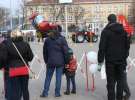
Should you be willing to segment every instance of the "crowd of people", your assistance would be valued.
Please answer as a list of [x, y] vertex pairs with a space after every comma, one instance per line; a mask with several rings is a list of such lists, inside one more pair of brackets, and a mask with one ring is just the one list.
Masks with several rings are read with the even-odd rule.
[[[112, 14], [111, 13], [108, 17], [108, 23], [101, 33], [101, 37], [99, 46], [98, 55], [98, 69], [100, 72], [102, 66], [105, 60], [106, 69], [107, 81], [108, 100], [129, 100], [131, 94], [128, 86], [127, 79], [127, 75], [126, 70], [127, 62], [126, 60], [129, 55], [130, 42], [129, 41], [127, 32], [124, 29], [122, 25], [117, 22], [117, 20], [116, 15]], [[5, 95], [5, 99], [8, 100], [21, 100], [22, 96], [24, 100], [30, 100], [29, 92], [28, 88], [29, 80], [29, 72], [31, 71], [29, 67], [29, 62], [32, 61], [34, 55], [31, 49], [29, 44], [23, 40], [22, 34], [19, 32], [10, 32], [10, 33], [9, 37], [0, 44], [0, 69], [4, 69], [4, 73]], [[74, 55], [73, 49], [69, 47], [67, 42], [65, 38], [60, 34], [61, 30], [61, 28], [56, 28], [48, 31], [48, 36], [45, 40], [43, 47], [43, 55], [44, 61], [46, 65], [46, 74], [44, 86], [43, 90], [40, 96], [42, 98], [48, 97], [48, 93], [50, 86], [50, 85], [54, 71], [56, 71], [55, 97], [60, 97], [61, 95], [61, 85], [62, 75], [65, 74], [67, 83], [67, 87], [64, 93], [65, 95], [76, 94], [77, 90], [76, 89], [76, 85], [75, 78], [77, 66], [77, 61]], [[72, 89], [70, 89], [70, 83], [72, 83]]]

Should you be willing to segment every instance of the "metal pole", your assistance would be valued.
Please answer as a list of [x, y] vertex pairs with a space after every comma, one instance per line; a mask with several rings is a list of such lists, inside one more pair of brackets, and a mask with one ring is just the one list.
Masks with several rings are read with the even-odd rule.
[[5, 28], [8, 28], [6, 27], [7, 25], [7, 8], [5, 8]]
[[11, 0], [10, 1], [10, 16], [11, 14], [10, 19], [10, 28], [12, 31], [13, 26], [12, 25], [12, 4]]
[[66, 37], [68, 37], [68, 20], [67, 16], [68, 18], [67, 11], [67, 5], [65, 3], [65, 15], [66, 21], [65, 19], [66, 29]]
[[23, 0], [23, 18], [22, 27], [23, 29], [24, 19], [25, 19], [24, 16], [24, 12], [25, 0]]
[[85, 60], [86, 66], [86, 93], [88, 93], [89, 89], [89, 85], [88, 72], [88, 66], [87, 57], [87, 53], [85, 51], [85, 58], [86, 62]]

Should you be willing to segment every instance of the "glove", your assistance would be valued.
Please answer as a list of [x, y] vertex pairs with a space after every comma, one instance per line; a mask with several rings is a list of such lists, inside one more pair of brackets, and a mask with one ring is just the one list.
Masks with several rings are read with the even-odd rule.
[[98, 63], [98, 70], [100, 73], [103, 63]]

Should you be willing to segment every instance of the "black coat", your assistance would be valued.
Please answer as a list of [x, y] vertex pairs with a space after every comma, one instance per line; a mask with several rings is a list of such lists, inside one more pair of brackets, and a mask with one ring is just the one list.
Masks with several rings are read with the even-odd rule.
[[5, 66], [6, 68], [4, 69], [9, 70], [10, 67], [18, 67], [23, 66], [25, 65], [21, 58], [20, 57], [18, 53], [14, 47], [12, 43], [13, 42], [16, 46], [22, 56], [27, 64], [29, 64], [27, 63], [33, 59], [33, 54], [31, 49], [28, 43], [23, 41], [23, 37], [17, 37], [15, 38], [9, 39], [3, 42], [4, 46], [5, 44], [5, 49], [6, 55], [2, 54], [4, 55], [1, 56], [6, 57], [6, 61], [4, 62], [6, 62]]
[[0, 45], [0, 69], [4, 67], [6, 63], [6, 56], [4, 55], [7, 55], [6, 49], [4, 44], [2, 42]]
[[53, 38], [49, 37], [46, 39], [44, 45], [43, 50], [43, 54], [44, 60], [47, 65], [47, 66], [52, 67], [64, 67], [65, 63], [65, 55], [68, 51], [68, 47], [67, 42], [63, 36], [58, 35], [54, 37]]
[[102, 30], [101, 37], [99, 46], [98, 57], [98, 62], [101, 63], [104, 61], [104, 57], [106, 61], [107, 62], [123, 61], [126, 61], [127, 56], [128, 58], [129, 53], [130, 43], [127, 36], [128, 35], [121, 24], [117, 23], [111, 23], [107, 25], [103, 31]]

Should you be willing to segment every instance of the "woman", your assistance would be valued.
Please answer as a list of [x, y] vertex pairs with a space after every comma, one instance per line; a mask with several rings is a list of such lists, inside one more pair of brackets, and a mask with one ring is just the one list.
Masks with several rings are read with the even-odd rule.
[[[21, 100], [21, 96], [23, 96], [23, 100], [29, 100], [29, 94], [28, 85], [29, 77], [28, 73], [26, 73], [23, 75], [19, 75], [20, 73], [17, 75], [13, 75], [13, 70], [11, 74], [11, 69], [14, 69], [24, 68], [24, 67], [26, 68], [26, 64], [27, 64], [28, 66], [28, 62], [32, 60], [33, 58], [33, 54], [31, 49], [28, 43], [23, 41], [23, 37], [22, 37], [20, 32], [15, 32], [10, 34], [12, 38], [11, 38], [3, 42], [4, 46], [5, 44], [6, 52], [7, 52], [6, 55], [2, 55], [6, 57], [6, 63], [5, 68], [4, 68], [7, 73], [8, 71], [8, 84], [6, 84], [7, 92], [7, 100]], [[22, 59], [19, 54], [20, 53], [24, 60], [24, 61]], [[19, 53], [17, 51], [18, 49]], [[25, 64], [24, 62], [25, 62], [27, 63]], [[28, 72], [28, 71], [24, 71], [27, 72]], [[13, 44], [14, 42], [14, 46]], [[25, 69], [21, 69], [23, 70]], [[28, 70], [28, 67], [27, 69]]]

